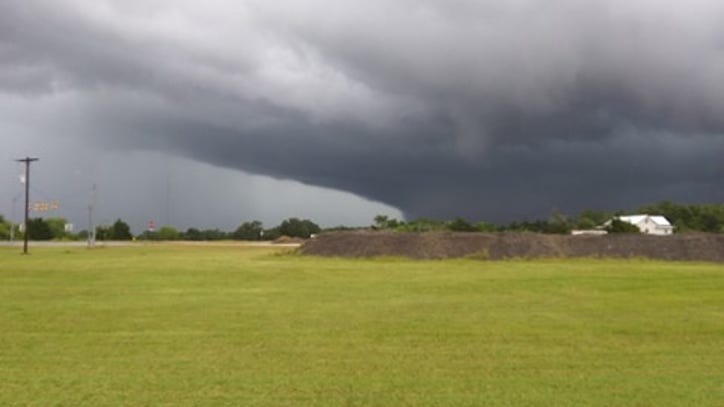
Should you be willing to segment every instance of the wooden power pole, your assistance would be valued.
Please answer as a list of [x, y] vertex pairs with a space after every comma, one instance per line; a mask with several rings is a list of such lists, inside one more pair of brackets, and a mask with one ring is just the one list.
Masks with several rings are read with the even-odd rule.
[[28, 253], [29, 222], [29, 194], [30, 172], [30, 163], [39, 160], [38, 158], [27, 157], [22, 159], [18, 159], [15, 161], [25, 163], [26, 168], [25, 175], [25, 200], [24, 223], [24, 238], [23, 255]]

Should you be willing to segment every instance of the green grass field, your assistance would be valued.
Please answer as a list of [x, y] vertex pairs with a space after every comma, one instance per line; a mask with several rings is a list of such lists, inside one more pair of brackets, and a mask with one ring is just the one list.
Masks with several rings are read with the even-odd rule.
[[715, 264], [671, 263], [637, 260], [567, 260], [486, 262], [469, 260], [437, 261], [320, 259], [276, 254], [273, 249], [233, 247], [141, 246], [88, 250], [80, 248], [33, 248], [30, 256], [20, 256], [17, 248], [0, 248], [0, 406], [197, 406], [212, 405], [283, 406], [724, 406], [724, 266]]

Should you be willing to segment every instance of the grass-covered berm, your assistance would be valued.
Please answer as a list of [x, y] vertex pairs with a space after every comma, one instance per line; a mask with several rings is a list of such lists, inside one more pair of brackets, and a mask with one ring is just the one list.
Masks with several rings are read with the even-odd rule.
[[642, 260], [540, 260], [482, 261], [470, 260], [418, 261], [389, 258], [365, 260], [306, 257], [269, 248], [155, 245], [98, 249], [66, 248], [33, 248], [29, 256], [18, 255], [18, 248], [0, 248], [0, 405], [17, 406], [406, 406], [721, 406], [724, 398], [724, 268], [719, 264], [665, 262]]

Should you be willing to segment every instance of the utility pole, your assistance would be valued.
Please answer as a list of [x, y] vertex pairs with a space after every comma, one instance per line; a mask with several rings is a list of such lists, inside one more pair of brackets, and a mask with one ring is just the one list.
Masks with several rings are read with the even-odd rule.
[[92, 188], [92, 194], [91, 201], [88, 207], [89, 224], [88, 235], [88, 247], [94, 247], [96, 239], [95, 227], [93, 219], [93, 216], [96, 203], [96, 192], [97, 190], [95, 182]]
[[15, 161], [25, 163], [26, 168], [25, 175], [25, 201], [24, 224], [24, 239], [23, 254], [27, 254], [28, 250], [29, 224], [29, 194], [30, 172], [30, 163], [39, 160], [38, 158], [27, 157], [23, 159], [18, 159]]

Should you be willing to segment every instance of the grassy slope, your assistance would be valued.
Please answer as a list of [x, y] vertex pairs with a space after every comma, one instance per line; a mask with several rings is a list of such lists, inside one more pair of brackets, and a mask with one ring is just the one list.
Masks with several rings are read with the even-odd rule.
[[229, 247], [151, 247], [88, 249], [36, 249], [25, 258], [14, 248], [0, 248], [0, 405], [246, 405], [257, 406], [308, 405], [590, 406], [722, 406], [724, 391], [724, 265], [601, 260], [479, 262], [462, 260], [433, 262], [320, 259], [275, 255], [268, 249]]

